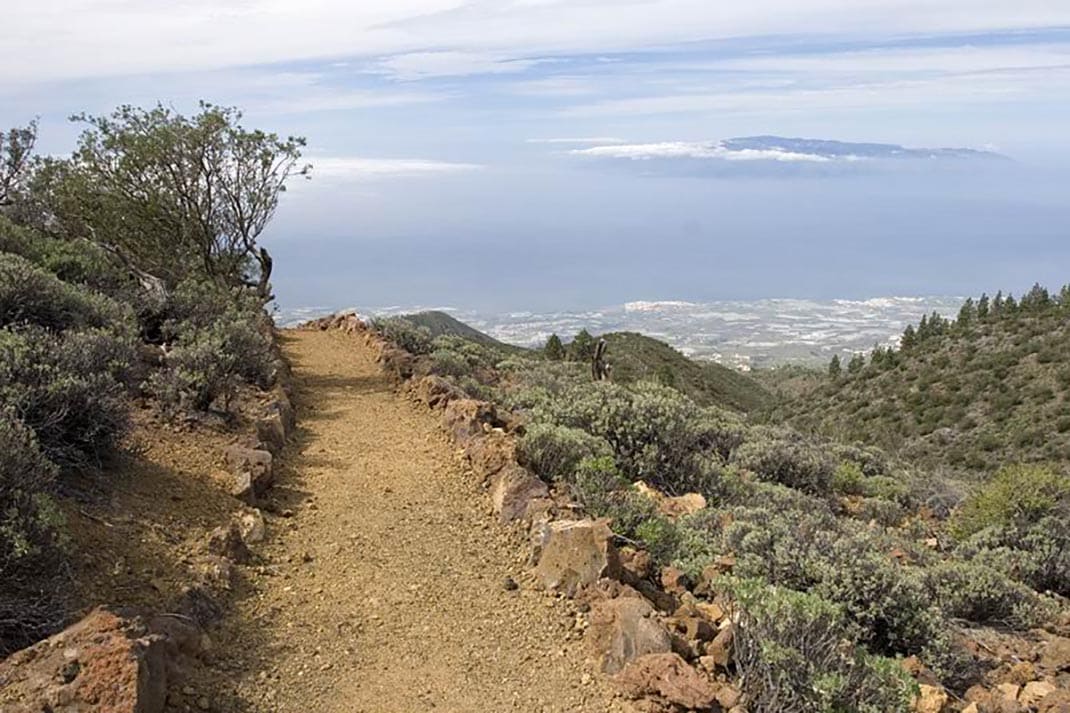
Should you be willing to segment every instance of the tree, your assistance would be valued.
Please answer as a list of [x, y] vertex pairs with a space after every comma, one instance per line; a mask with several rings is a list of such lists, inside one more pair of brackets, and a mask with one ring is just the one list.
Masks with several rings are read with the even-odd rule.
[[989, 315], [990, 301], [988, 295], [983, 293], [978, 302], [976, 311], [978, 319], [984, 321]]
[[838, 355], [833, 355], [828, 367], [829, 376], [835, 379], [839, 377], [842, 373], [841, 361]]
[[14, 204], [16, 198], [22, 191], [30, 170], [34, 146], [36, 142], [38, 125], [36, 119], [24, 127], [11, 128], [6, 134], [0, 130], [0, 209]]
[[568, 350], [568, 356], [571, 361], [588, 362], [593, 358], [597, 343], [593, 336], [586, 329], [582, 329], [574, 338], [570, 344]]
[[865, 356], [860, 352], [855, 352], [848, 364], [848, 372], [851, 374], [855, 374], [859, 372], [864, 368], [866, 363]]
[[977, 309], [972, 298], [967, 298], [960, 310], [956, 321], [958, 326], [962, 329], [968, 329], [972, 324], [977, 314]]
[[242, 128], [240, 111], [201, 102], [199, 113], [189, 119], [161, 105], [149, 110], [124, 105], [107, 117], [80, 115], [72, 119], [87, 124], [67, 171], [56, 171], [63, 196], [75, 208], [64, 217], [80, 216], [72, 228], [129, 256], [134, 264], [174, 284], [190, 274], [199, 274], [225, 284], [254, 286], [265, 301], [270, 299], [271, 256], [257, 241], [273, 215], [288, 181], [295, 176], [310, 176], [311, 166], [298, 164], [306, 140]]
[[900, 347], [903, 352], [908, 352], [915, 347], [918, 341], [917, 333], [913, 325], [908, 325], [904, 331], [900, 341]]
[[543, 350], [544, 355], [548, 360], [555, 361], [564, 361], [566, 354], [565, 349], [559, 337], [555, 334], [551, 334], [546, 343]]

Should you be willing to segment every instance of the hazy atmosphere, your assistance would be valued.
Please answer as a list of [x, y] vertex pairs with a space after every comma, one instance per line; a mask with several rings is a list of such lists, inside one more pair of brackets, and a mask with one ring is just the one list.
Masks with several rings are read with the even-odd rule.
[[[191, 0], [160, 10], [151, 3], [59, 0], [8, 7], [0, 32], [0, 115], [10, 125], [41, 116], [39, 150], [67, 154], [79, 129], [66, 118], [77, 111], [104, 113], [119, 103], [165, 103], [187, 112], [201, 99], [244, 108], [248, 124], [308, 137], [312, 180], [292, 188], [264, 241], [278, 259], [276, 292], [281, 308], [437, 304], [484, 311], [578, 309], [643, 299], [856, 298], [1026, 290], [1035, 280], [1058, 284], [1070, 254], [1067, 159], [1070, 155], [1070, 5], [1046, 0], [1009, 3], [948, 0], [921, 3], [824, 1], [806, 4], [775, 0], [725, 7], [685, 0], [602, 2], [415, 0], [386, 3], [250, 3]], [[884, 147], [724, 141], [754, 135], [976, 150], [904, 153]]]

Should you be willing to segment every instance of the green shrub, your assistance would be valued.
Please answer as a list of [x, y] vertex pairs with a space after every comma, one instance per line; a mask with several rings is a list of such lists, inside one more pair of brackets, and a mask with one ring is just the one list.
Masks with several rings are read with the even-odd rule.
[[18, 421], [10, 410], [0, 410], [0, 503], [4, 504], [0, 512], [0, 593], [0, 657], [37, 640], [62, 620], [63, 614], [51, 596], [51, 577], [55, 572], [63, 542], [62, 517], [49, 495], [56, 473], [55, 466], [43, 456], [31, 431]]
[[609, 518], [616, 533], [636, 540], [638, 528], [656, 515], [654, 503], [636, 491], [620, 473], [611, 457], [586, 458], [579, 462], [573, 472], [570, 481], [570, 491], [578, 504], [590, 515]]
[[756, 473], [761, 479], [794, 488], [810, 494], [825, 494], [829, 492], [835, 466], [827, 453], [817, 445], [792, 432], [770, 429], [754, 429], [750, 438], [734, 453], [733, 462]]
[[553, 425], [536, 423], [530, 426], [518, 443], [518, 454], [522, 463], [530, 468], [546, 481], [564, 480], [572, 483], [574, 471], [581, 461], [585, 459], [612, 455], [609, 445], [603, 440], [579, 429]]
[[817, 596], [769, 586], [762, 581], [743, 580], [730, 584], [730, 594], [739, 616], [734, 639], [734, 657], [749, 698], [748, 709], [754, 713], [827, 713], [851, 711], [855, 713], [907, 713], [915, 690], [914, 684], [896, 662], [868, 654], [856, 641], [855, 632], [841, 608]]
[[1043, 466], [1029, 465], [1014, 465], [1005, 467], [964, 502], [951, 523], [951, 530], [956, 537], [963, 539], [990, 527], [1027, 527], [1041, 518], [1054, 515], [1066, 517], [1070, 509], [1070, 479]]
[[844, 461], [837, 467], [832, 476], [831, 485], [833, 491], [842, 495], [861, 495], [864, 491], [864, 487], [863, 483], [864, 477], [861, 467], [855, 463], [850, 461]]
[[24, 324], [34, 325], [55, 331], [77, 328], [100, 327], [119, 327], [132, 324], [132, 314], [127, 308], [101, 294], [62, 281], [54, 275], [16, 255], [0, 254], [0, 327]]
[[583, 430], [606, 441], [612, 449], [620, 471], [630, 480], [642, 480], [665, 493], [678, 494], [689, 490], [694, 479], [701, 476], [704, 467], [698, 456], [703, 450], [703, 432], [701, 428], [701, 411], [694, 403], [671, 388], [651, 383], [644, 383], [631, 388], [607, 382], [595, 382], [569, 388], [557, 398], [535, 410], [536, 420], [556, 423]]
[[400, 317], [389, 317], [387, 318], [377, 318], [372, 321], [372, 328], [386, 340], [415, 355], [422, 355], [429, 354], [432, 350], [432, 338], [430, 330], [425, 327], [419, 326], [410, 321]]
[[130, 290], [133, 286], [130, 274], [99, 246], [84, 240], [65, 240], [48, 237], [15, 225], [0, 214], [0, 253], [13, 253], [52, 273], [65, 282], [79, 284], [115, 297]]
[[946, 562], [927, 569], [925, 573], [925, 583], [930, 595], [946, 616], [982, 624], [998, 623], [1026, 629], [1040, 625], [1050, 618], [1053, 613], [1051, 605], [1026, 586], [1010, 580], [1006, 574], [984, 564], [961, 562]]
[[222, 409], [227, 412], [238, 387], [244, 382], [266, 387], [270, 381], [273, 361], [270, 342], [249, 319], [247, 315], [222, 315], [209, 326], [182, 333], [167, 359], [167, 368], [152, 374], [145, 386], [163, 405], [174, 413], [190, 409], [204, 411], [210, 409], [217, 400], [222, 399]]
[[822, 554], [817, 584], [812, 591], [828, 600], [842, 605], [847, 616], [861, 628], [861, 640], [872, 650], [885, 654], [907, 654], [919, 652], [944, 624], [931, 606], [926, 590], [915, 569], [896, 563], [863, 533], [859, 532], [851, 537], [839, 539]]
[[1002, 572], [1014, 580], [1022, 582], [1040, 592], [1054, 592], [1063, 596], [1070, 595], [1070, 525], [1065, 518], [1050, 516], [1031, 524], [1012, 527], [994, 527], [977, 533], [961, 543], [954, 553], [959, 559], [972, 560]]
[[470, 376], [473, 367], [463, 355], [450, 349], [438, 348], [431, 353], [431, 361], [430, 372], [438, 375], [458, 378]]
[[53, 334], [37, 327], [17, 330], [0, 330], [0, 403], [8, 405], [25, 424], [32, 429], [44, 453], [60, 466], [76, 467], [97, 461], [113, 447], [127, 427], [128, 407], [123, 381], [134, 357], [133, 341], [102, 330]]

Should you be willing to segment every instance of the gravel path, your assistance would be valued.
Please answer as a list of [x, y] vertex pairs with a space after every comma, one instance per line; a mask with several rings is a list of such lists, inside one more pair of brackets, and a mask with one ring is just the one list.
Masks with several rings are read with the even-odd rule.
[[[296, 331], [284, 335], [284, 346], [295, 370], [300, 433], [290, 456], [283, 460], [276, 496], [279, 515], [268, 517], [269, 540], [257, 550], [265, 563], [250, 570], [234, 615], [229, 617], [216, 641], [212, 709], [229, 710], [355, 713], [425, 711], [625, 711], [590, 668], [566, 603], [540, 592], [525, 578], [519, 539], [495, 521], [486, 496], [437, 425], [437, 417], [397, 395], [360, 340], [338, 332]], [[521, 586], [512, 592], [505, 584], [510, 576]]]

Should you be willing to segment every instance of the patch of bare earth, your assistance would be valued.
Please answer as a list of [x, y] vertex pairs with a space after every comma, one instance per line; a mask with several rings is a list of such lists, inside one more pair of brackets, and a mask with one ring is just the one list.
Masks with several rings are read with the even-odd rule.
[[[521, 573], [525, 570], [520, 542], [495, 521], [488, 499], [438, 426], [436, 417], [397, 395], [361, 343], [339, 332], [301, 331], [284, 335], [284, 348], [294, 368], [299, 419], [299, 438], [281, 464], [274, 509], [291, 517], [270, 517], [268, 541], [257, 550], [260, 564], [248, 569], [236, 612], [214, 636], [213, 671], [197, 686], [211, 691], [212, 709], [291, 712], [470, 711], [616, 711], [624, 706], [587, 667], [579, 632], [573, 632], [567, 604], [536, 590]], [[518, 590], [505, 585], [509, 576], [521, 583]]]

